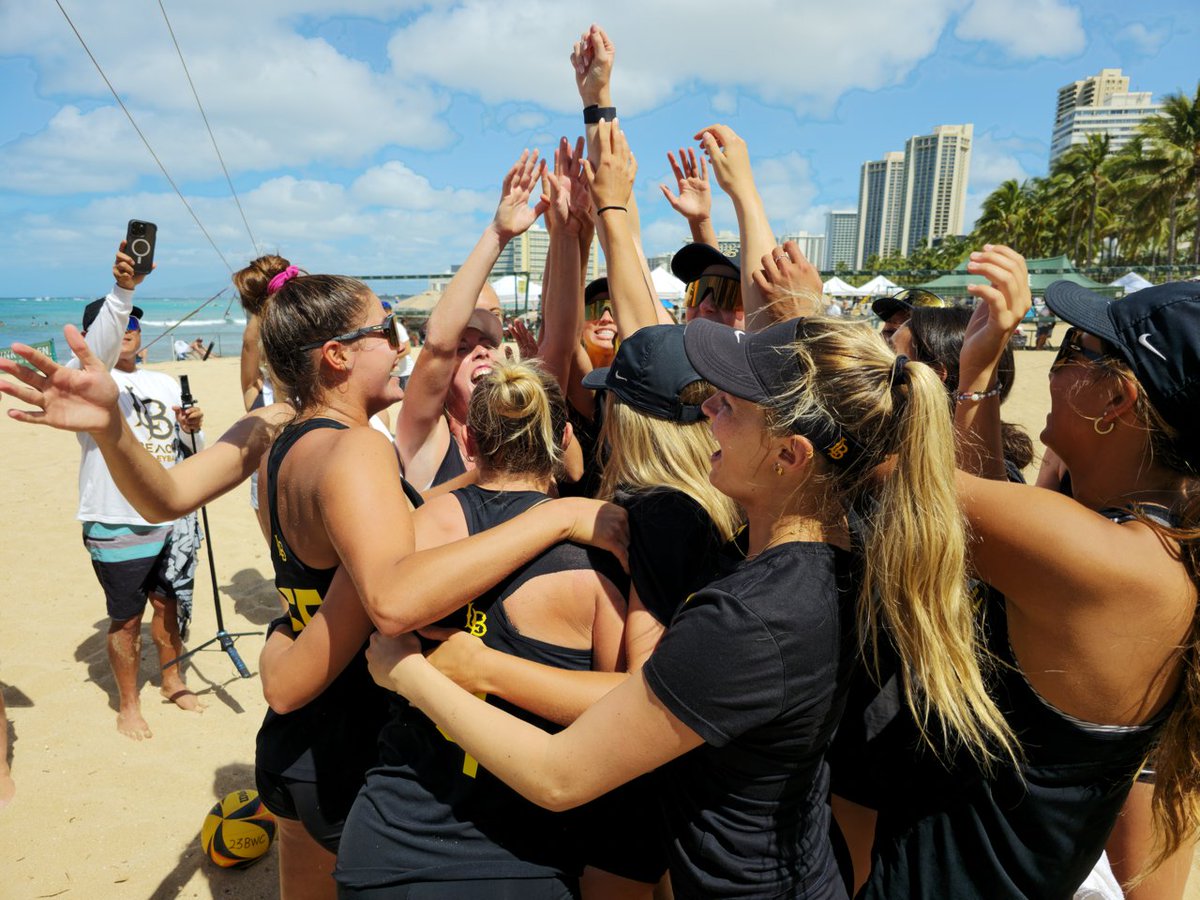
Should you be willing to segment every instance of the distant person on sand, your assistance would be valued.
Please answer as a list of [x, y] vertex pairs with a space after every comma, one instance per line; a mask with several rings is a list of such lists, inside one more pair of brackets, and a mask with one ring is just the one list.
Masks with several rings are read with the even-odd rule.
[[[108, 655], [119, 694], [118, 730], [137, 741], [152, 736], [141, 711], [138, 684], [141, 655], [141, 622], [147, 598], [153, 606], [152, 632], [160, 666], [183, 655], [177, 607], [183, 593], [189, 602], [195, 563], [195, 543], [188, 558], [183, 558], [172, 524], [150, 525], [132, 508], [113, 482], [99, 448], [89, 435], [79, 434], [82, 451], [78, 518], [83, 524], [83, 538], [105, 596], [110, 620], [107, 638]], [[191, 451], [191, 434], [202, 447], [202, 411], [197, 406], [183, 411], [179, 384], [166, 374], [137, 369], [136, 358], [141, 346], [140, 309], [132, 305], [133, 290], [146, 276], [134, 274], [132, 258], [119, 251], [113, 269], [116, 285], [111, 294], [84, 307], [82, 330], [91, 351], [113, 367], [112, 374], [119, 387], [121, 412], [140, 442], [165, 466], [173, 466], [181, 446]], [[195, 695], [187, 689], [177, 663], [162, 673], [161, 693], [182, 709], [199, 711], [202, 707]]]
[[8, 725], [4, 700], [2, 691], [0, 694], [0, 809], [4, 808], [12, 799], [15, 793], [15, 784], [12, 777], [8, 760], [9, 743], [8, 738]]

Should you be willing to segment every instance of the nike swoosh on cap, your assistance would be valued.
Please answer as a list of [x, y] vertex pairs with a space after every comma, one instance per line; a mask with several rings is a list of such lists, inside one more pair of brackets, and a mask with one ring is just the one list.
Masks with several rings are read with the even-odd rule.
[[613, 372], [613, 376], [618, 380], [627, 381], [628, 379], [620, 374], [619, 372], [614, 369]]
[[1163, 353], [1153, 346], [1149, 341], [1150, 333], [1144, 333], [1138, 336], [1138, 343], [1153, 353], [1165, 362], [1168, 361], [1167, 360]]

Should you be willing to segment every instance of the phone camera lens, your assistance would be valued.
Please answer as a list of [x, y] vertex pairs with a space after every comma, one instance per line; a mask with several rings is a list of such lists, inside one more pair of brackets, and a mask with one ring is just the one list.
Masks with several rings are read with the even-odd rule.
[[131, 225], [131, 233], [137, 235], [141, 235], [145, 233], [145, 227], [144, 223], [136, 222]]

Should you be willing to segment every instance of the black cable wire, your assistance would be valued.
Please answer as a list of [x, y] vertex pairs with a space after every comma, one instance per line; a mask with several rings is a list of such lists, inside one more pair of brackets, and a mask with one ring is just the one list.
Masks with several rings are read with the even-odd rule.
[[258, 244], [254, 236], [247, 219], [219, 148], [210, 124], [191, 77], [180, 47], [162, 1], [157, 1], [178, 55], [186, 77], [209, 135], [214, 150], [219, 161], [234, 200], [246, 228], [255, 252], [255, 257], [261, 255]]
[[63, 6], [60, 0], [55, 0], [56, 4], [107, 86], [168, 182], [175, 191], [199, 228], [232, 275], [234, 270], [211, 237], [151, 146], [148, 140], [117, 93]]

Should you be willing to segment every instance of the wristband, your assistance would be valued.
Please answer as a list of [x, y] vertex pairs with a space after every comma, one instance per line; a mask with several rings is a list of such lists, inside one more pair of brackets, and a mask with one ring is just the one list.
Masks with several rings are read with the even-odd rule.
[[584, 108], [583, 113], [583, 119], [585, 124], [590, 125], [598, 124], [603, 119], [610, 122], [616, 117], [617, 113], [616, 107], [602, 107], [593, 104]]
[[976, 402], [993, 397], [998, 396], [1001, 392], [1004, 386], [1002, 382], [997, 381], [996, 385], [992, 389], [985, 391], [961, 392], [954, 395], [957, 402]]
[[628, 212], [627, 207], [624, 206], [612, 205], [601, 207], [596, 211], [598, 215], [606, 211], [613, 210], [617, 210], [621, 211]]

